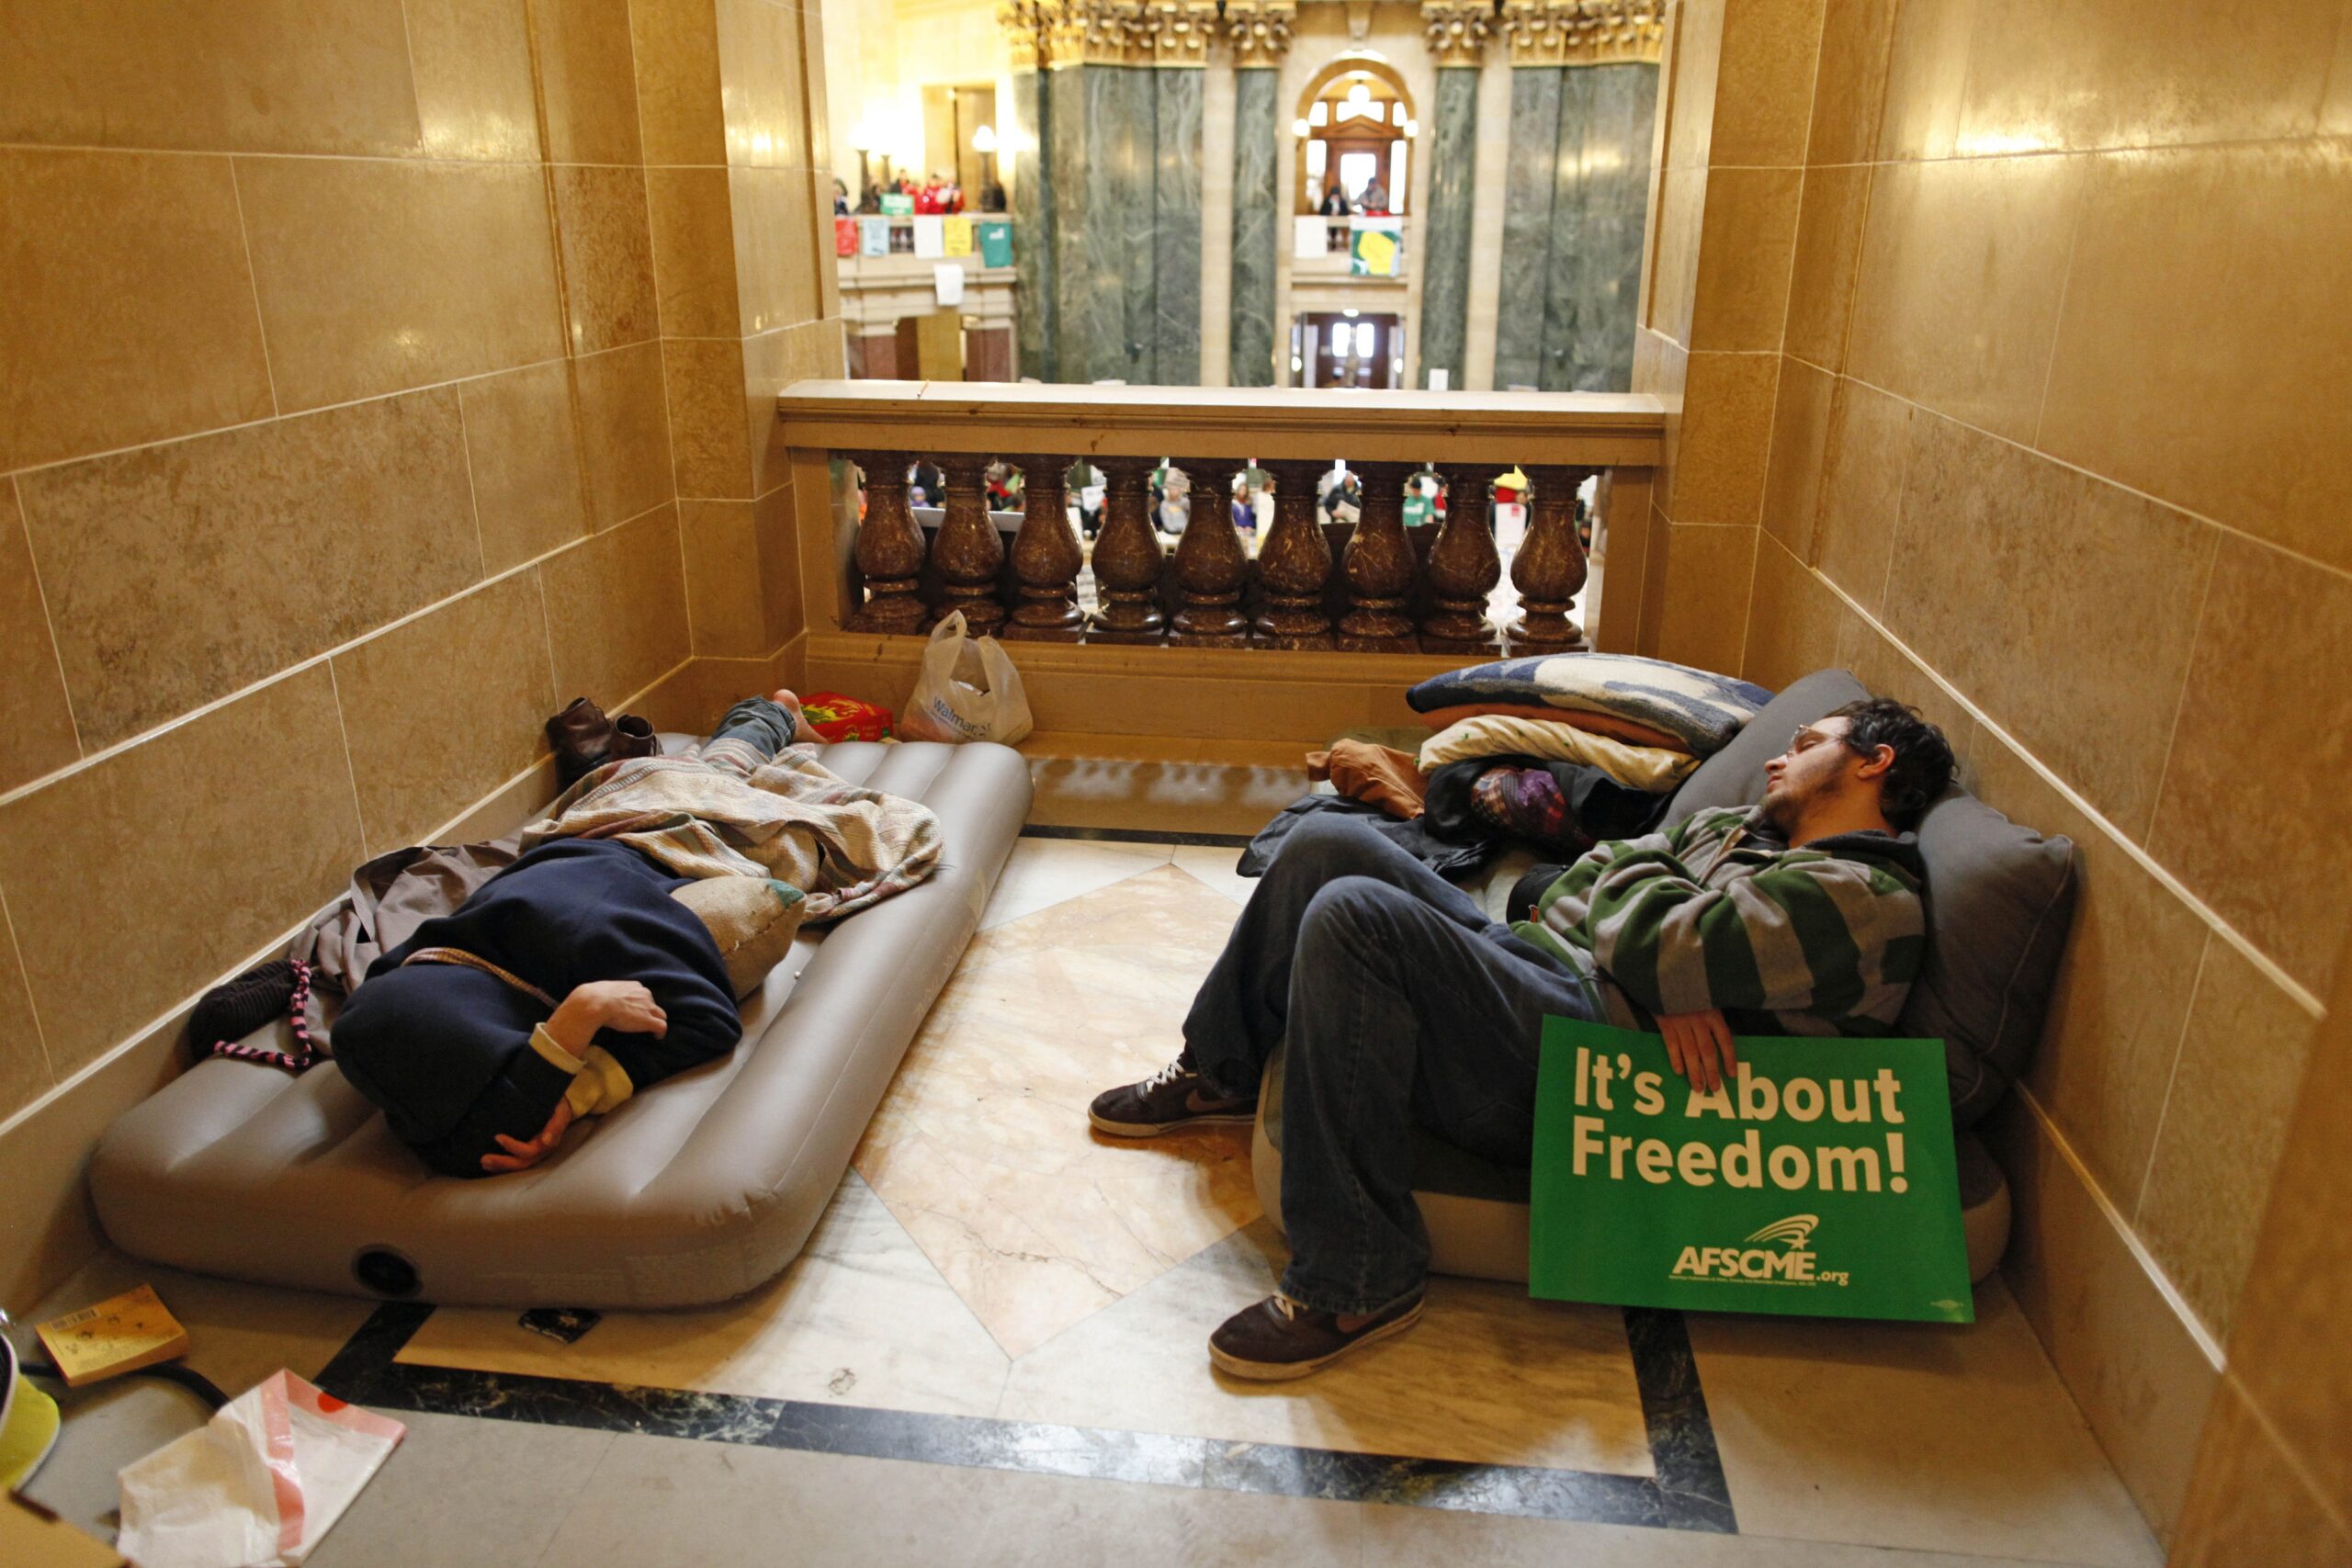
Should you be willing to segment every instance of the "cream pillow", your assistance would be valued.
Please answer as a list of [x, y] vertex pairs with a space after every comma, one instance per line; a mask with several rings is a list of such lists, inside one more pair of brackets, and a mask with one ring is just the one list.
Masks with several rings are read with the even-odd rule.
[[1430, 738], [1421, 748], [1417, 761], [1424, 775], [1450, 762], [1487, 756], [1516, 755], [1562, 760], [1594, 767], [1623, 785], [1653, 794], [1669, 793], [1699, 765], [1700, 759], [1687, 753], [1632, 745], [1566, 723], [1498, 715], [1485, 715], [1464, 719]]

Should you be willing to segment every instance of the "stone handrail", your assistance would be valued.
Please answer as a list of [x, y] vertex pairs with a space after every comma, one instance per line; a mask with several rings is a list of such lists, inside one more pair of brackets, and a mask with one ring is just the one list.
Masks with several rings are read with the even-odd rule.
[[[1441, 655], [1458, 662], [1509, 651], [1639, 650], [1657, 635], [1652, 480], [1665, 438], [1663, 406], [1649, 394], [1448, 393], [822, 380], [794, 383], [778, 399], [781, 441], [790, 451], [808, 625], [811, 632], [916, 637], [956, 609], [975, 629], [1035, 642]], [[1486, 620], [1487, 599], [1502, 576], [1488, 503], [1493, 479], [1516, 465], [1531, 480], [1529, 528], [1510, 569], [1523, 615], [1506, 627]], [[1081, 615], [1076, 582], [1087, 558], [1067, 515], [1064, 471], [1082, 457], [1105, 474], [1105, 502], [1091, 554], [1097, 607]], [[1273, 474], [1276, 516], [1252, 561], [1223, 505], [1234, 474], [1251, 463]], [[1193, 495], [1216, 498], [1169, 550], [1149, 519], [1149, 477], [1162, 459], [1189, 477]], [[1361, 518], [1352, 527], [1318, 525], [1317, 479], [1341, 458], [1363, 483]], [[1595, 566], [1605, 567], [1587, 635], [1566, 614], [1589, 570], [1577, 529], [1579, 490], [1595, 476]], [[1021, 470], [1027, 500], [1009, 551], [986, 503], [986, 474], [993, 462]], [[1450, 501], [1442, 526], [1408, 531], [1402, 525], [1405, 480], [1425, 468], [1442, 476]], [[942, 470], [944, 513], [929, 540], [909, 507], [907, 466], [920, 458]]]

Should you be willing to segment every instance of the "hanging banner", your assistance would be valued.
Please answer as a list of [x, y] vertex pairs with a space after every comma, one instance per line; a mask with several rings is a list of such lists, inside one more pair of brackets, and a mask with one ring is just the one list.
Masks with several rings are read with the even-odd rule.
[[977, 244], [983, 266], [990, 268], [1010, 266], [1013, 265], [1012, 223], [1002, 220], [981, 220], [977, 222]]
[[834, 220], [834, 231], [837, 257], [854, 257], [858, 254], [859, 247], [858, 220], [852, 217], [837, 216]]
[[943, 219], [944, 228], [944, 255], [952, 256], [969, 255], [974, 252], [974, 220], [968, 217], [960, 215], [948, 215]]
[[1974, 1321], [1941, 1041], [1738, 1037], [1736, 1076], [1714, 1094], [1699, 1094], [1671, 1068], [1660, 1036], [1549, 1017], [1543, 1034], [1532, 1188], [1531, 1294], [1550, 1299], [1696, 1310], [1965, 1323]]
[[944, 220], [941, 215], [918, 213], [912, 219], [913, 254], [922, 258], [938, 258], [945, 255]]
[[1391, 218], [1358, 218], [1351, 224], [1350, 273], [1354, 276], [1394, 276], [1399, 273], [1401, 258], [1401, 220]]
[[890, 254], [890, 224], [887, 218], [866, 217], [858, 219], [860, 241], [859, 254], [867, 257], [885, 256]]

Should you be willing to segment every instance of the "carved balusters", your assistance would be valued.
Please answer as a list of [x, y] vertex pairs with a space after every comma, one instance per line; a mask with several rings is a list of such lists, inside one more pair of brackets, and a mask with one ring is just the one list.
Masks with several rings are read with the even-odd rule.
[[1175, 459], [1189, 483], [1191, 514], [1174, 554], [1174, 574], [1183, 601], [1174, 615], [1169, 642], [1186, 646], [1244, 647], [1249, 641], [1250, 621], [1238, 607], [1250, 564], [1232, 523], [1228, 502], [1231, 480], [1238, 465], [1229, 459]]
[[1588, 580], [1587, 559], [1575, 526], [1577, 491], [1594, 469], [1560, 466], [1536, 466], [1527, 469], [1532, 487], [1530, 525], [1511, 568], [1511, 581], [1519, 592], [1523, 615], [1508, 632], [1512, 652], [1582, 651], [1589, 648], [1580, 627], [1567, 615], [1570, 604]]
[[1323, 606], [1323, 594], [1333, 568], [1332, 554], [1317, 516], [1317, 482], [1329, 464], [1313, 461], [1282, 460], [1263, 464], [1276, 477], [1275, 519], [1257, 555], [1264, 604], [1253, 627], [1257, 646], [1283, 649], [1327, 650], [1334, 648], [1329, 618]]
[[1012, 560], [1021, 599], [1002, 634], [1008, 639], [1077, 643], [1085, 624], [1077, 602], [1076, 581], [1084, 561], [1080, 547], [1068, 517], [1065, 481], [1067, 458], [1032, 454], [1012, 460], [1023, 474], [1023, 516], [1012, 547]]
[[1007, 613], [998, 597], [999, 581], [1005, 557], [1003, 543], [988, 511], [984, 481], [988, 457], [980, 453], [947, 453], [934, 459], [944, 477], [944, 515], [933, 549], [933, 561], [944, 583], [944, 599], [936, 620], [960, 611], [972, 636], [993, 634], [1005, 621]]
[[1159, 580], [1165, 564], [1165, 554], [1149, 519], [1148, 478], [1155, 464], [1150, 458], [1104, 457], [1094, 460], [1107, 477], [1102, 523], [1093, 546], [1091, 558], [1099, 601], [1094, 623], [1086, 635], [1090, 642], [1128, 644], [1159, 643], [1165, 629], [1158, 600]]
[[899, 635], [920, 635], [927, 618], [917, 592], [924, 557], [923, 538], [910, 513], [908, 498], [908, 457], [901, 451], [854, 453], [865, 477], [865, 513], [858, 530], [854, 558], [865, 581], [866, 602], [847, 619], [846, 630]]
[[1422, 623], [1421, 642], [1424, 651], [1484, 656], [1495, 649], [1495, 636], [1487, 620], [1487, 597], [1500, 580], [1500, 565], [1489, 517], [1490, 482], [1500, 468], [1494, 463], [1453, 464], [1440, 465], [1446, 485], [1447, 517], [1432, 545], [1428, 562], [1432, 609]]
[[1342, 556], [1342, 572], [1348, 584], [1350, 607], [1340, 622], [1337, 647], [1344, 652], [1413, 652], [1419, 648], [1408, 605], [1418, 562], [1403, 525], [1403, 482], [1415, 469], [1413, 463], [1383, 461], [1354, 464], [1363, 484], [1360, 521]]

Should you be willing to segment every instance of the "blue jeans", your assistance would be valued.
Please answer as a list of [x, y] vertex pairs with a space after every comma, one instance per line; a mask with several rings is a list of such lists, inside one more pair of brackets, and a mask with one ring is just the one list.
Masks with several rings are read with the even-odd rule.
[[1312, 1308], [1349, 1314], [1369, 1313], [1420, 1287], [1430, 1261], [1428, 1237], [1412, 1192], [1411, 1128], [1418, 1123], [1448, 1142], [1496, 1162], [1524, 1165], [1531, 1159], [1541, 1021], [1546, 1012], [1588, 1020], [1595, 1015], [1584, 982], [1566, 966], [1487, 918], [1475, 900], [1359, 821], [1323, 816], [1306, 822], [1287, 838], [1195, 999], [1182, 1030], [1196, 1067], [1226, 1095], [1252, 1094], [1275, 1044], [1287, 1041], [1283, 1088], [1283, 1208], [1293, 1255], [1281, 1282], [1284, 1293]]
[[745, 778], [795, 741], [796, 727], [792, 714], [765, 696], [742, 699], [732, 706], [709, 739], [697, 744], [688, 756]]

